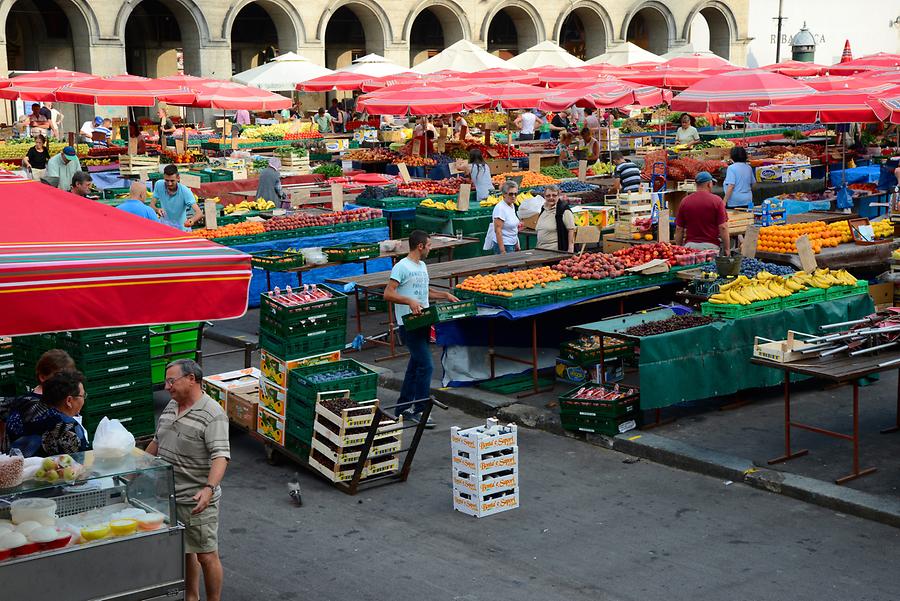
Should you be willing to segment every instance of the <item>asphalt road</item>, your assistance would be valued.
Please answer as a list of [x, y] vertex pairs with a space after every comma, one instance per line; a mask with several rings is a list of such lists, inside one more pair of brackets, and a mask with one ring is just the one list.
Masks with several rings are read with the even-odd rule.
[[296, 508], [285, 487], [298, 468], [288, 464], [269, 466], [259, 443], [240, 433], [232, 437], [232, 459], [225, 481], [219, 542], [225, 570], [224, 599], [231, 601], [286, 600], [311, 601], [420, 601], [588, 601], [613, 600], [854, 601], [897, 600], [898, 594], [895, 551], [900, 543], [900, 530], [739, 485], [646, 462], [625, 463], [627, 456], [541, 431], [520, 430], [520, 508], [479, 520], [451, 510], [449, 426], [474, 426], [479, 420], [455, 410], [437, 412], [440, 427], [426, 434], [407, 483], [387, 485], [350, 498], [301, 468], [304, 507]]

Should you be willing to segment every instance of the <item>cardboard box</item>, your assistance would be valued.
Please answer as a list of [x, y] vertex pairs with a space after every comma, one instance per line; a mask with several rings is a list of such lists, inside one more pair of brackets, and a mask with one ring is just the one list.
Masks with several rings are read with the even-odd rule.
[[512, 452], [496, 456], [489, 454], [483, 456], [464, 447], [455, 447], [451, 445], [452, 463], [453, 468], [480, 476], [496, 472], [518, 468], [518, 447], [512, 447]]
[[287, 390], [281, 387], [262, 376], [259, 380], [259, 396], [260, 410], [265, 410], [279, 416], [283, 419], [286, 415], [287, 397]]
[[[557, 379], [576, 384], [580, 384], [589, 382], [594, 383], [600, 383], [600, 378], [601, 368], [600, 364], [595, 364], [587, 366], [581, 366], [574, 362], [558, 357], [556, 361], [556, 373]], [[605, 373], [605, 381], [609, 383], [619, 382], [624, 378], [624, 363], [619, 359], [612, 359], [604, 363]]]
[[615, 241], [616, 235], [615, 233], [603, 234], [603, 252], [610, 254], [617, 250], [630, 248], [633, 245], [623, 242]]
[[260, 354], [260, 365], [261, 375], [278, 386], [283, 388], [287, 388], [288, 380], [288, 372], [293, 369], [330, 362], [335, 362], [341, 360], [341, 352], [338, 350], [302, 358], [286, 361], [276, 356], [265, 349], [261, 349]]
[[884, 282], [886, 283], [870, 284], [868, 290], [870, 296], [872, 297], [874, 304], [879, 305], [889, 303], [893, 303], [894, 299], [894, 282]]
[[380, 132], [379, 136], [382, 142], [387, 142], [392, 143], [399, 142], [403, 141], [403, 132], [400, 130], [385, 130]]
[[257, 433], [265, 437], [279, 445], [284, 445], [285, 422], [284, 418], [265, 410], [260, 407], [257, 416]]
[[259, 385], [260, 371], [256, 368], [248, 368], [203, 377], [202, 388], [205, 393], [215, 400], [227, 411], [227, 403], [229, 394], [236, 392], [247, 392], [256, 390]]
[[257, 383], [257, 389], [252, 392], [236, 392], [229, 395], [227, 412], [230, 421], [238, 426], [254, 431], [257, 427], [258, 410], [259, 406], [258, 387]]

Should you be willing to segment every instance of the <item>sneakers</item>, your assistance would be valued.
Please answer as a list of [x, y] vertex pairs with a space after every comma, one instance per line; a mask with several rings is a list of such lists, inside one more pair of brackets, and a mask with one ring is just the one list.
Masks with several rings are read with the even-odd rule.
[[[421, 412], [417, 412], [412, 409], [409, 409], [401, 413], [402, 420], [418, 425], [421, 421]], [[436, 424], [430, 415], [429, 416], [425, 424], [425, 429], [432, 429], [436, 427]]]

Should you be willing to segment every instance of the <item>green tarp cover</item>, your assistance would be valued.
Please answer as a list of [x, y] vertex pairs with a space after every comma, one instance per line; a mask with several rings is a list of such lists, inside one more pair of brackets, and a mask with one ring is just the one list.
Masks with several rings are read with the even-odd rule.
[[642, 409], [652, 409], [670, 406], [679, 403], [732, 394], [740, 390], [779, 385], [783, 380], [783, 371], [750, 364], [755, 336], [778, 340], [784, 340], [789, 329], [809, 333], [816, 333], [821, 325], [861, 318], [875, 311], [870, 295], [863, 294], [741, 319], [718, 321], [708, 325], [665, 334], [641, 338], [639, 368]]

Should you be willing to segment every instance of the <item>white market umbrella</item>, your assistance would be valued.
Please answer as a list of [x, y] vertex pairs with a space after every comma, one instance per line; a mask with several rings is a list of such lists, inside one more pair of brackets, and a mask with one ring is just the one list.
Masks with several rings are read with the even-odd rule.
[[618, 66], [623, 66], [640, 62], [663, 62], [665, 59], [638, 46], [631, 42], [627, 42], [619, 45], [603, 54], [587, 61], [587, 65], [599, 64], [603, 63]]
[[546, 67], [552, 67], [567, 68], [584, 66], [585, 62], [571, 54], [553, 41], [548, 40], [531, 47], [523, 53], [507, 60], [507, 67], [515, 67], [523, 69], [528, 69]]
[[348, 72], [375, 77], [384, 77], [409, 72], [409, 69], [393, 62], [377, 54], [372, 53], [355, 60], [350, 66], [337, 69], [341, 72]]
[[495, 68], [512, 68], [502, 59], [487, 52], [473, 43], [466, 40], [459, 40], [433, 57], [421, 63], [412, 69], [416, 73], [428, 74], [446, 70], [469, 73]]
[[721, 58], [717, 55], [709, 50], [701, 50], [695, 49], [691, 42], [663, 54], [662, 59], [667, 61], [676, 58], [686, 56], [693, 56], [691, 55], [714, 57]]
[[234, 75], [231, 80], [245, 85], [256, 87], [275, 92], [291, 92], [295, 89], [297, 84], [307, 80], [333, 73], [333, 71], [314, 63], [306, 58], [291, 52], [289, 52], [275, 58], [271, 61], [262, 65]]

